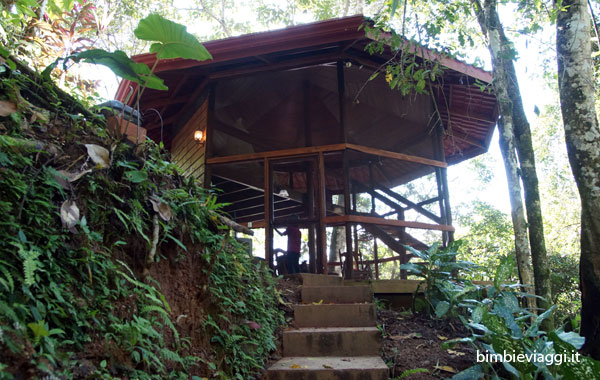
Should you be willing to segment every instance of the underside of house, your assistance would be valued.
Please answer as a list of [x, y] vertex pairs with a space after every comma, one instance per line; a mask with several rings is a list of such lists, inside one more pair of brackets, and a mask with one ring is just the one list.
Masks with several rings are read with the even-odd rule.
[[[204, 44], [214, 59], [203, 62], [177, 59], [159, 61], [155, 71], [169, 87], [168, 91], [145, 90], [139, 104], [148, 138], [163, 142], [184, 172], [213, 187], [229, 218], [248, 228], [265, 228], [265, 258], [272, 267], [276, 264], [272, 240], [275, 229], [295, 225], [306, 231], [310, 273], [326, 273], [343, 265], [345, 278], [351, 278], [367, 271], [377, 278], [379, 263], [389, 261], [407, 262], [412, 258], [405, 246], [426, 249], [422, 231], [432, 231], [446, 245], [452, 240], [453, 232], [446, 167], [486, 152], [497, 118], [497, 101], [489, 86], [491, 74], [407, 41], [399, 51], [385, 45], [382, 53], [371, 54], [364, 48], [373, 41], [360, 26], [366, 21], [361, 15], [208, 42]], [[444, 74], [427, 79], [424, 91], [405, 94], [391, 88], [385, 73], [386, 63], [397, 61], [400, 54], [412, 54], [417, 69], [439, 65]], [[327, 254], [331, 241], [327, 234], [334, 227], [344, 232], [345, 244], [337, 247], [342, 259], [328, 263]], [[116, 99], [135, 105], [136, 85], [126, 81], [120, 87]], [[374, 257], [363, 258], [360, 246], [366, 242], [373, 245]], [[394, 254], [388, 257], [378, 257], [377, 243], [386, 245]], [[154, 65], [155, 56], [149, 54], [133, 57], [136, 61]]]

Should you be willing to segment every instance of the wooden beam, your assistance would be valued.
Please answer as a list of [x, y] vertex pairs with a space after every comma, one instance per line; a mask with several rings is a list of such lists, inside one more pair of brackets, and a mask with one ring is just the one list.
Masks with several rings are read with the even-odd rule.
[[369, 154], [411, 162], [437, 167], [448, 167], [447, 163], [440, 161], [418, 157], [400, 153], [394, 152], [373, 148], [352, 144], [346, 144], [347, 148]]
[[260, 63], [250, 67], [241, 67], [228, 70], [222, 70], [209, 74], [209, 78], [212, 80], [240, 76], [262, 72], [281, 71], [298, 67], [335, 62], [339, 57], [339, 53], [325, 53], [327, 54], [315, 55], [297, 59], [293, 59], [277, 63], [265, 64], [267, 63], [260, 64]]
[[213, 223], [216, 225], [224, 225], [237, 232], [249, 235], [254, 235], [254, 232], [246, 227], [235, 222], [230, 219], [223, 216], [213, 211], [210, 212], [211, 217], [215, 218]]
[[362, 224], [387, 225], [392, 226], [420, 229], [444, 231], [455, 231], [454, 227], [449, 225], [442, 225], [425, 223], [419, 222], [388, 219], [384, 219], [376, 217], [363, 216], [359, 215], [343, 215], [341, 216], [330, 216], [325, 218], [325, 223], [329, 225], [339, 225], [348, 222]]
[[405, 204], [419, 213], [427, 217], [435, 222], [439, 224], [444, 223], [440, 217], [425, 209], [421, 206], [396, 193], [390, 189], [382, 185], [377, 185], [377, 189], [381, 191], [385, 194]]
[[354, 182], [354, 187], [356, 188], [358, 192], [362, 192], [366, 193], [379, 200], [383, 203], [387, 205], [389, 207], [398, 211], [403, 210], [402, 205], [398, 204], [386, 197], [382, 196], [382, 195], [377, 193], [369, 188], [357, 182]]
[[279, 150], [255, 153], [217, 157], [207, 159], [207, 164], [219, 164], [260, 160], [266, 158], [275, 158], [307, 155], [321, 152], [322, 153], [345, 150], [343, 149], [349, 149], [377, 156], [385, 157], [437, 167], [448, 167], [447, 163], [415, 156], [373, 148], [352, 144], [333, 144], [327, 145]]
[[265, 158], [279, 158], [284, 157], [299, 156], [323, 152], [340, 151], [345, 149], [345, 144], [335, 144], [331, 145], [296, 148], [263, 152], [228, 156], [212, 158], [206, 162], [210, 164], [219, 164], [240, 162], [261, 160]]
[[376, 239], [380, 240], [391, 249], [397, 253], [401, 253], [404, 249], [403, 245], [386, 232], [377, 226], [372, 224], [364, 224], [363, 228], [372, 235]]

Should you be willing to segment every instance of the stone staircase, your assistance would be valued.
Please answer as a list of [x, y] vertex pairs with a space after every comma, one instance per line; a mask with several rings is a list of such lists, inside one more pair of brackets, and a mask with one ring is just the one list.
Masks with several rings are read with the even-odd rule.
[[301, 294], [303, 304], [294, 306], [294, 324], [296, 328], [291, 328], [283, 333], [283, 358], [269, 368], [266, 376], [266, 380], [381, 380], [388, 379], [388, 369], [379, 355], [380, 347], [380, 334], [376, 326], [376, 312], [369, 286], [344, 286], [342, 278], [335, 276], [307, 274], [301, 274], [302, 280]]

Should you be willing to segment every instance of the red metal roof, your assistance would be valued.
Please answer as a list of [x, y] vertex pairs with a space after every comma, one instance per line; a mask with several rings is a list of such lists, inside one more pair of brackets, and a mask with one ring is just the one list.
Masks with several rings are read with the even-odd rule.
[[[395, 53], [389, 50], [381, 55], [369, 55], [363, 48], [371, 41], [359, 27], [366, 21], [361, 15], [289, 27], [282, 29], [205, 42], [204, 45], [213, 56], [212, 60], [200, 62], [195, 60], [174, 59], [158, 61], [155, 71], [169, 87], [169, 91], [146, 90], [140, 102], [142, 112], [151, 108], [160, 112], [160, 118], [155, 116], [156, 112], [147, 113], [145, 121], [149, 137], [157, 139], [164, 134], [165, 144], [169, 146], [171, 134], [185, 122], [208, 87], [208, 83], [230, 78], [247, 76], [262, 72], [273, 72], [330, 63], [343, 60], [373, 69], [379, 68]], [[493, 93], [482, 92], [473, 84], [477, 80], [490, 83], [492, 78], [491, 73], [429, 49], [420, 47], [407, 42], [406, 49], [417, 53], [420, 57], [439, 62], [446, 68], [443, 80], [439, 83], [438, 100], [440, 117], [447, 133], [444, 139], [445, 152], [449, 163], [455, 163], [482, 153], [486, 151], [497, 119], [496, 99]], [[127, 80], [121, 82], [115, 99], [123, 101], [136, 86]], [[137, 62], [153, 65], [155, 61], [155, 54], [142, 54], [132, 58]], [[134, 102], [136, 98], [130, 97], [129, 104]]]
[[[366, 21], [365, 17], [360, 15], [322, 21], [275, 30], [250, 34], [205, 42], [203, 44], [214, 58], [208, 61], [200, 61], [181, 59], [169, 59], [161, 61], [156, 65], [155, 73], [209, 65], [277, 52], [315, 46], [338, 41], [346, 40], [367, 39], [363, 30], [357, 30]], [[425, 48], [416, 49], [413, 45], [409, 45], [409, 50], [430, 60], [438, 60], [443, 66], [475, 78], [490, 84], [492, 79], [491, 73], [453, 58], [448, 57], [433, 50]], [[152, 66], [155, 61], [155, 53], [140, 54], [133, 57], [134, 61]], [[123, 81], [120, 85], [116, 95], [117, 100], [124, 99], [129, 87], [128, 81]], [[389, 34], [382, 34], [383, 38]]]

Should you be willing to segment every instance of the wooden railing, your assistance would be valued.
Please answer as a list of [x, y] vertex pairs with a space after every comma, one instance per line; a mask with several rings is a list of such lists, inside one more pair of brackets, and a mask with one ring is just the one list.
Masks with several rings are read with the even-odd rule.
[[[273, 265], [273, 246], [272, 231], [277, 225], [273, 215], [274, 211], [272, 203], [272, 169], [270, 165], [271, 160], [316, 157], [316, 194], [315, 198], [316, 214], [308, 217], [316, 230], [316, 262], [320, 272], [325, 272], [328, 265], [326, 253], [327, 249], [326, 234], [325, 230], [327, 226], [345, 226], [346, 230], [347, 247], [354, 251], [352, 240], [357, 241], [356, 225], [391, 226], [401, 229], [410, 228], [441, 231], [446, 243], [454, 230], [451, 224], [451, 218], [446, 217], [449, 213], [447, 185], [444, 181], [447, 162], [346, 143], [296, 148], [208, 158], [205, 163], [210, 166], [260, 161], [264, 162], [264, 220], [247, 223], [248, 228], [265, 228], [266, 256], [271, 266]], [[347, 156], [344, 152], [344, 210], [343, 215], [333, 215], [326, 210], [325, 189], [325, 156], [332, 153], [349, 151], [348, 150], [359, 152], [377, 157], [393, 159], [433, 167], [438, 185], [438, 197], [419, 203], [415, 203], [379, 184], [370, 185], [354, 183], [350, 179]], [[394, 209], [389, 215], [398, 214], [398, 219], [388, 219], [383, 216], [376, 216], [373, 211], [367, 215], [358, 213], [355, 204], [353, 212], [350, 203], [350, 186], [361, 192], [366, 192], [373, 196], [373, 210], [375, 198]], [[370, 261], [359, 259], [357, 261], [364, 264], [374, 263], [376, 268], [376, 276], [378, 276], [377, 264], [389, 261], [408, 258], [403, 246], [399, 242], [395, 250], [401, 251], [399, 256], [379, 259], [375, 247], [375, 259]], [[425, 216], [435, 223], [427, 223], [404, 220], [404, 211], [412, 209]], [[422, 206], [433, 202], [439, 202], [441, 215], [437, 216]], [[349, 254], [351, 267], [353, 258]], [[353, 225], [354, 233], [350, 232]]]

